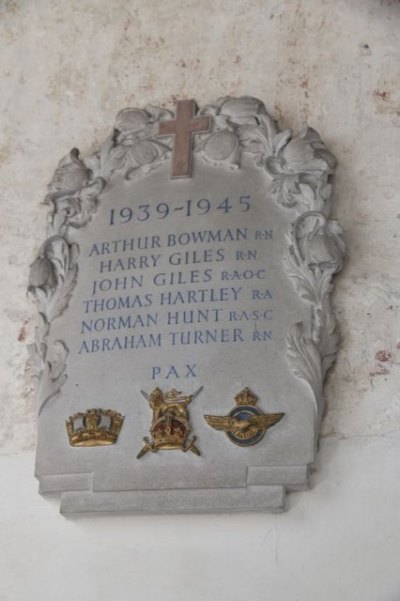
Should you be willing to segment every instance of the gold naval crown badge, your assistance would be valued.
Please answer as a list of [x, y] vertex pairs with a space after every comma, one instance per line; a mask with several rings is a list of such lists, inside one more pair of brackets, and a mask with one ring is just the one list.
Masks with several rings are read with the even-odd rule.
[[66, 423], [66, 427], [70, 445], [76, 447], [83, 447], [111, 445], [116, 443], [125, 417], [113, 410], [93, 409], [89, 409], [84, 412], [80, 412], [70, 416]]
[[205, 420], [213, 429], [224, 431], [229, 439], [236, 445], [244, 447], [255, 445], [263, 438], [267, 430], [278, 423], [283, 417], [285, 413], [264, 414], [260, 409], [255, 406], [258, 400], [257, 396], [251, 392], [249, 388], [247, 386], [234, 397], [236, 407], [226, 416], [222, 416], [204, 415]]

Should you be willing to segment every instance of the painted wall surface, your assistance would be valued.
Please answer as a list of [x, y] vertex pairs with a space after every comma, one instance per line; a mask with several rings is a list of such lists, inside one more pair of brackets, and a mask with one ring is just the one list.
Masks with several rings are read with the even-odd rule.
[[[152, 600], [279, 599], [286, 601], [398, 601], [400, 597], [400, 264], [399, 260], [400, 188], [400, 3], [396, 0], [128, 0], [0, 0], [0, 229], [1, 235], [0, 458], [0, 601], [85, 599], [89, 601], [145, 599]], [[150, 102], [172, 108], [174, 98], [195, 97], [201, 105], [226, 95], [248, 94], [261, 98], [282, 127], [300, 128], [304, 122], [317, 129], [338, 160], [333, 211], [346, 230], [349, 258], [336, 286], [335, 303], [343, 340], [336, 367], [331, 371], [326, 389], [327, 403], [318, 469], [311, 491], [290, 495], [287, 514], [277, 515], [147, 517], [115, 516], [67, 520], [58, 514], [57, 504], [40, 497], [32, 475], [35, 420], [33, 384], [26, 362], [26, 345], [33, 338], [34, 308], [25, 299], [28, 268], [45, 236], [46, 207], [40, 204], [58, 160], [75, 145], [87, 154], [105, 138], [120, 107], [143, 106]]]

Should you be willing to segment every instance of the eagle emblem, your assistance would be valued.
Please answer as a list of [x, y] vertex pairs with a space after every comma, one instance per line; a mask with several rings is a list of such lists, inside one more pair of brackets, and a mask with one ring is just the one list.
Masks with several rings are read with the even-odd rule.
[[206, 421], [213, 429], [224, 431], [231, 441], [239, 446], [251, 446], [258, 443], [264, 436], [267, 430], [278, 423], [286, 413], [279, 413], [265, 414], [255, 406], [258, 399], [247, 387], [235, 396], [235, 408], [226, 416], [203, 415]]

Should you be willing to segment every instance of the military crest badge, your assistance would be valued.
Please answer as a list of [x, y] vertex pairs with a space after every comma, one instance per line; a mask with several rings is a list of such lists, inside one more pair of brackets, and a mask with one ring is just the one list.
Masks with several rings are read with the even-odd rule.
[[267, 429], [277, 424], [283, 417], [285, 413], [264, 414], [260, 409], [255, 406], [258, 399], [247, 387], [235, 396], [235, 406], [227, 416], [223, 416], [205, 415], [204, 418], [209, 425], [216, 430], [220, 430], [225, 432], [229, 440], [239, 446], [245, 447], [254, 445], [261, 441], [265, 434]]
[[185, 395], [174, 389], [171, 390], [164, 395], [160, 389], [156, 387], [150, 395], [141, 390], [142, 395], [148, 400], [153, 413], [153, 417], [150, 432], [152, 437], [150, 441], [146, 436], [144, 439], [145, 444], [139, 452], [137, 458], [139, 459], [149, 452], [155, 453], [161, 450], [180, 450], [184, 452], [190, 451], [196, 455], [200, 455], [200, 451], [195, 445], [195, 437], [189, 438], [190, 430], [189, 413], [187, 407], [199, 393], [201, 389], [192, 395]]

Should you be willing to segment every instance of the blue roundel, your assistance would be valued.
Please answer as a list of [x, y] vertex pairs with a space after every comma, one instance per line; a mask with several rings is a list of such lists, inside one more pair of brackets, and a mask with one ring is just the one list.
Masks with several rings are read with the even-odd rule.
[[[265, 433], [265, 429], [257, 430], [253, 432], [250, 427], [247, 433], [245, 429], [241, 437], [240, 437], [231, 432], [226, 433], [229, 439], [236, 444], [243, 447], [247, 446], [251, 446], [259, 442], [263, 437]], [[256, 416], [263, 415], [255, 406], [241, 405], [234, 408], [229, 415], [237, 420], [247, 421]]]

